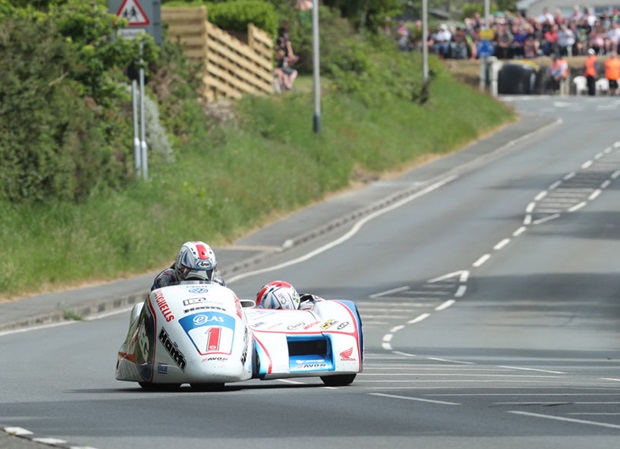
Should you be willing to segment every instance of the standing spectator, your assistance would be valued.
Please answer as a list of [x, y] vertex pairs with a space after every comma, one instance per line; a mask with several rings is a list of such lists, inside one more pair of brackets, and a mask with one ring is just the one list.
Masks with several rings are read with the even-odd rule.
[[450, 46], [452, 38], [452, 35], [447, 25], [446, 24], [442, 24], [437, 28], [437, 32], [433, 34], [433, 49], [436, 54], [445, 59], [449, 57]]
[[618, 94], [618, 81], [620, 78], [620, 58], [619, 60], [615, 52], [612, 51], [609, 56], [605, 62], [604, 66], [605, 72], [605, 76], [609, 83], [609, 95], [613, 96]]
[[617, 22], [612, 22], [608, 31], [607, 32], [607, 37], [609, 38], [610, 46], [609, 51], [617, 53], [618, 51], [618, 44], [620, 41], [620, 28]]
[[572, 50], [575, 40], [573, 32], [566, 24], [562, 24], [558, 30], [557, 39], [558, 51], [561, 56], [572, 56]]
[[565, 86], [566, 81], [568, 74], [568, 65], [566, 61], [557, 54], [554, 54], [548, 70], [548, 76], [546, 89], [547, 93], [554, 94], [552, 93], [562, 92], [561, 88]]
[[397, 27], [396, 32], [397, 42], [399, 50], [404, 51], [408, 51], [409, 41], [409, 32], [404, 22], [405, 21], [400, 20]]
[[592, 96], [596, 95], [596, 82], [598, 75], [598, 62], [595, 50], [591, 48], [587, 51], [588, 55], [585, 61], [584, 76], [586, 77], [588, 89], [588, 94]]
[[557, 45], [558, 47], [558, 27], [555, 23], [548, 28], [548, 30], [544, 34], [544, 39], [542, 45], [542, 51], [545, 56], [549, 56], [554, 53], [558, 52]]

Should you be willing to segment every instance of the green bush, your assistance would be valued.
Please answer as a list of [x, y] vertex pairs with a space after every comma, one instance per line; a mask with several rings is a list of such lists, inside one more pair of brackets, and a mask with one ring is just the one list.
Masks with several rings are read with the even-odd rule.
[[246, 33], [249, 22], [275, 37], [278, 24], [278, 18], [275, 8], [269, 3], [259, 0], [240, 0], [223, 3], [206, 3], [208, 8], [208, 21], [225, 30]]

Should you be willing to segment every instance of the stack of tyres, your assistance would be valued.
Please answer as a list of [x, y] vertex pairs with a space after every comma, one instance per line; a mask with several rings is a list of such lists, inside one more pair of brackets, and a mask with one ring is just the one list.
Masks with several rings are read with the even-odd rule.
[[538, 90], [540, 82], [538, 74], [538, 67], [532, 64], [513, 62], [508, 63], [504, 63], [498, 73], [498, 93], [508, 95], [529, 95], [538, 93]]

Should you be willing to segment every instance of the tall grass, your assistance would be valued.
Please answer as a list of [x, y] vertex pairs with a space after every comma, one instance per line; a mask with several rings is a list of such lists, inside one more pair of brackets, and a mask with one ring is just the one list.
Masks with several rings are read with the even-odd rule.
[[183, 242], [192, 239], [204, 240], [215, 246], [225, 245], [280, 215], [304, 206], [349, 185], [354, 167], [375, 174], [407, 166], [426, 155], [451, 152], [515, 117], [513, 112], [491, 98], [440, 73], [432, 84], [430, 101], [423, 106], [406, 100], [392, 98], [373, 108], [333, 92], [327, 87], [322, 99], [322, 135], [315, 135], [312, 130], [313, 101], [311, 93], [303, 91], [276, 97], [248, 97], [236, 104], [237, 123], [206, 132], [200, 126], [189, 143], [177, 149], [177, 161], [169, 164], [156, 163], [150, 167], [150, 181], [136, 183], [124, 192], [99, 191], [84, 204], [74, 205], [62, 203], [26, 207], [0, 203], [0, 300], [82, 284], [130, 276], [160, 268], [170, 262]]

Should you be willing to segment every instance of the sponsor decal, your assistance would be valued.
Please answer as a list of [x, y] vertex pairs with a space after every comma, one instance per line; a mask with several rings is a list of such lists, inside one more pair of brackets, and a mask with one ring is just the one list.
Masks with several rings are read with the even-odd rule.
[[242, 306], [240, 301], [237, 296], [233, 293], [234, 297], [235, 305], [237, 315], [241, 320], [242, 316]]
[[185, 371], [186, 361], [184, 354], [178, 349], [178, 344], [170, 339], [169, 335], [163, 326], [160, 332], [158, 338], [170, 356], [177, 365], [183, 372]]
[[222, 331], [222, 327], [211, 327], [206, 331], [207, 339], [206, 352], [218, 352], [220, 345], [220, 340]]
[[175, 318], [166, 301], [163, 295], [160, 290], [156, 290], [155, 293], [156, 302], [158, 306], [166, 321], [169, 322]]
[[339, 353], [341, 361], [356, 361], [356, 359], [351, 357], [353, 353], [353, 347]]
[[305, 326], [304, 325], [304, 330], [307, 330], [321, 323], [319, 322], [321, 321], [316, 321], [314, 322], [309, 324]]
[[252, 327], [257, 328], [265, 325], [267, 323], [263, 321], [261, 322], [251, 324]]
[[328, 367], [327, 363], [305, 363], [297, 365], [298, 370], [299, 369], [310, 370], [314, 370], [327, 369]]
[[288, 330], [296, 330], [302, 328], [305, 324], [304, 322], [300, 322], [298, 323], [292, 324], [288, 326], [287, 327]]
[[168, 365], [165, 363], [159, 363], [157, 369], [158, 374], [164, 374], [164, 375], [168, 373]]
[[149, 307], [143, 307], [142, 316], [137, 330], [136, 341], [137, 345], [136, 350], [136, 363], [140, 376], [145, 380], [149, 381], [153, 378], [154, 366], [155, 346], [154, 342], [155, 334], [155, 323], [151, 306], [149, 303]]
[[188, 291], [191, 293], [195, 293], [199, 294], [202, 293], [206, 293], [209, 291], [207, 287], [206, 286], [203, 286], [199, 287], [192, 287], [188, 288]]
[[222, 307], [210, 306], [195, 306], [197, 307], [193, 307], [186, 309], [184, 309], [184, 313], [186, 314], [197, 311], [202, 310], [214, 310], [225, 311], [226, 309]]
[[350, 323], [347, 321], [346, 321], [342, 323], [337, 326], [337, 330], [341, 330], [348, 326]]
[[183, 301], [183, 305], [186, 306], [188, 306], [202, 303], [207, 302], [207, 299], [202, 297], [199, 297], [195, 298], [190, 298]]
[[337, 321], [331, 319], [326, 321], [319, 327], [324, 330], [325, 330], [331, 327], [337, 323]]
[[244, 332], [243, 341], [244, 345], [244, 349], [241, 356], [241, 361], [242, 365], [245, 365], [247, 359], [248, 349], [248, 341], [249, 331], [247, 327], [246, 327]]
[[198, 315], [193, 315], [192, 322], [197, 327], [205, 325], [211, 323], [224, 323], [224, 316], [218, 316], [211, 314], [196, 314]]
[[223, 362], [227, 362], [229, 358], [227, 357], [218, 356], [216, 357], [209, 357], [202, 359], [202, 362], [212, 362], [216, 361]]

